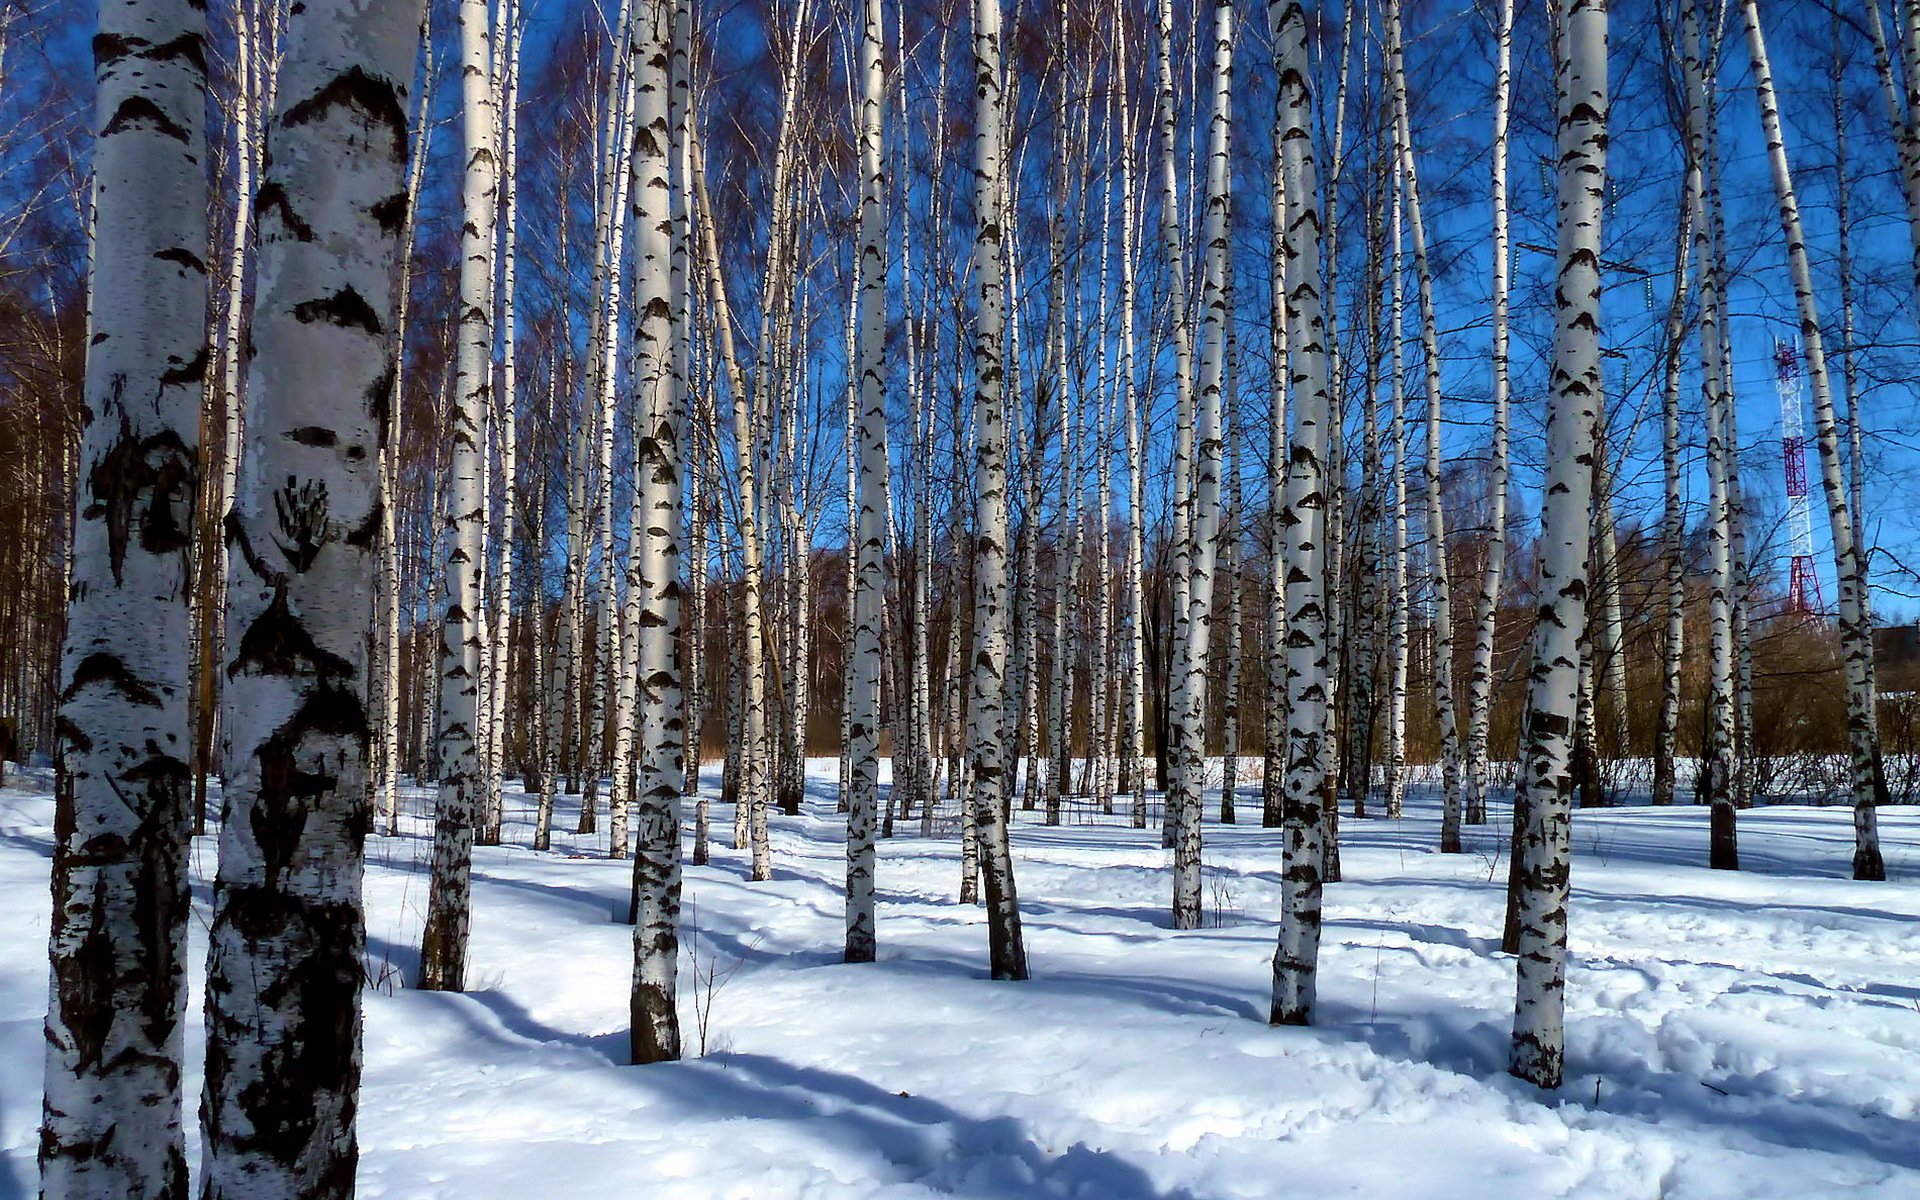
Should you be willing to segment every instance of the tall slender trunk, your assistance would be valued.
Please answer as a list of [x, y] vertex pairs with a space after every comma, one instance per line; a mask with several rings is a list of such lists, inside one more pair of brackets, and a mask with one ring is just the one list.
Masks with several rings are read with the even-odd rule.
[[1393, 97], [1396, 156], [1400, 162], [1402, 195], [1412, 244], [1420, 311], [1422, 351], [1426, 396], [1424, 476], [1428, 581], [1432, 599], [1434, 632], [1432, 686], [1440, 737], [1443, 792], [1440, 844], [1441, 853], [1460, 853], [1461, 761], [1453, 676], [1453, 635], [1445, 517], [1441, 481], [1441, 448], [1442, 394], [1437, 315], [1416, 161], [1411, 144], [1409, 110], [1403, 58], [1400, 0], [1388, 0], [1385, 17], [1388, 67]]
[[1689, 167], [1688, 189], [1678, 223], [1670, 301], [1664, 336], [1662, 407], [1663, 522], [1662, 529], [1665, 605], [1661, 665], [1661, 700], [1655, 730], [1651, 803], [1666, 806], [1674, 802], [1677, 744], [1682, 696], [1682, 672], [1685, 631], [1686, 568], [1685, 523], [1682, 489], [1681, 391], [1688, 283], [1688, 254], [1697, 222], [1693, 189], [1699, 183], [1695, 167]]
[[497, 208], [496, 99], [490, 77], [492, 31], [486, 0], [462, 0], [460, 11], [463, 128], [466, 159], [456, 386], [449, 414], [451, 497], [446, 519], [448, 542], [441, 583], [442, 636], [439, 677], [441, 778], [436, 803], [435, 837], [426, 923], [423, 934], [420, 986], [426, 990], [464, 991], [471, 910], [471, 853], [476, 807], [482, 793], [477, 744], [479, 676], [483, 653], [481, 622], [483, 556], [480, 487], [492, 390], [494, 216]]
[[217, 666], [225, 662], [227, 556], [223, 525], [231, 504], [239, 456], [242, 415], [241, 379], [247, 298], [248, 257], [253, 241], [255, 150], [264, 131], [257, 84], [265, 78], [271, 47], [259, 47], [256, 15], [249, 6], [234, 13], [235, 63], [232, 113], [234, 193], [223, 312], [218, 315], [221, 327], [215, 347], [220, 376], [208, 391], [219, 407], [222, 438], [218, 469], [212, 469], [213, 455], [207, 452], [203, 465], [197, 572], [200, 577], [192, 662], [194, 833], [205, 833], [208, 776], [213, 767], [221, 692]]
[[1173, 918], [1174, 928], [1198, 928], [1201, 918], [1202, 824], [1208, 660], [1217, 540], [1220, 522], [1222, 449], [1221, 418], [1227, 347], [1228, 265], [1231, 193], [1230, 129], [1232, 98], [1234, 15], [1232, 0], [1214, 0], [1213, 103], [1208, 132], [1201, 345], [1198, 387], [1190, 408], [1194, 425], [1193, 489], [1184, 555], [1186, 586], [1176, 589], [1176, 603], [1184, 602], [1184, 612], [1176, 611], [1170, 730], [1174, 736], [1168, 806], [1174, 813]]
[[40, 1161], [43, 1194], [51, 1198], [185, 1197], [188, 1185], [181, 1117], [182, 1011], [186, 1001], [190, 768], [187, 758], [191, 555], [200, 454], [198, 426], [209, 351], [207, 321], [204, 8], [187, 0], [138, 0], [101, 8], [95, 46], [95, 141], [84, 424], [76, 480], [67, 624], [61, 658], [52, 888], [51, 966]]
[[1558, 171], [1555, 340], [1547, 423], [1547, 478], [1543, 502], [1538, 594], [1541, 598], [1534, 640], [1521, 788], [1525, 791], [1526, 822], [1516, 857], [1521, 874], [1515, 1010], [1509, 1072], [1546, 1090], [1560, 1087], [1564, 1066], [1564, 1019], [1570, 841], [1569, 753], [1580, 666], [1577, 643], [1585, 618], [1595, 420], [1602, 393], [1599, 316], [1601, 228], [1607, 177], [1608, 15], [1605, 0], [1570, 0], [1562, 13], [1556, 53]]
[[1393, 458], [1388, 484], [1390, 515], [1387, 644], [1387, 736], [1384, 751], [1384, 804], [1387, 818], [1398, 819], [1404, 814], [1406, 715], [1410, 662], [1410, 604], [1408, 575], [1407, 442], [1404, 372], [1404, 292], [1403, 175], [1401, 159], [1397, 154], [1389, 171], [1391, 182], [1388, 289], [1390, 429]]
[[681, 886], [681, 805], [685, 767], [683, 684], [676, 643], [681, 624], [681, 570], [686, 367], [684, 288], [687, 276], [682, 116], [689, 99], [686, 68], [687, 0], [644, 0], [635, 25], [636, 141], [634, 169], [636, 450], [634, 571], [629, 601], [636, 609], [639, 750], [634, 797], [635, 860], [633, 878], [634, 970], [630, 995], [630, 1060], [636, 1064], [675, 1060], [681, 1055], [676, 996]]
[[[1187, 588], [1191, 581], [1188, 560], [1191, 548], [1193, 422], [1193, 338], [1187, 309], [1188, 283], [1178, 186], [1177, 111], [1172, 70], [1173, 0], [1158, 0], [1158, 62], [1155, 119], [1160, 140], [1160, 238], [1168, 275], [1165, 290], [1174, 360], [1175, 424], [1172, 487], [1173, 524], [1171, 550], [1173, 646], [1185, 642], [1184, 622], [1189, 619]], [[1168, 793], [1163, 812], [1163, 847], [1175, 847], [1180, 809], [1169, 775], [1164, 778]], [[1162, 729], [1157, 756], [1165, 771], [1171, 767], [1171, 722], [1164, 719], [1171, 711], [1170, 697], [1162, 696]]]
[[884, 38], [881, 0], [863, 0], [859, 55], [861, 90], [859, 105], [860, 163], [857, 364], [859, 403], [858, 435], [857, 514], [851, 534], [856, 541], [850, 672], [848, 863], [845, 956], [848, 962], [874, 961], [877, 948], [874, 894], [875, 861], [874, 836], [878, 804], [879, 680], [885, 575], [885, 487], [887, 470], [885, 356], [887, 274], [883, 112], [885, 85], [882, 61]]
[[[1916, 67], [1920, 67], [1920, 28], [1911, 5], [1906, 10], [1907, 25], [1894, 31], [1899, 39], [1907, 90], [1903, 99], [1896, 85], [1878, 0], [1868, 0], [1868, 28], [1874, 48], [1875, 63], [1891, 131], [1896, 147], [1912, 252], [1911, 267], [1916, 293], [1920, 293], [1920, 126], [1915, 119], [1915, 100], [1920, 98], [1920, 80], [1915, 77]], [[1896, 21], [1901, 10], [1896, 6]]]
[[971, 810], [974, 816], [988, 913], [991, 973], [995, 979], [1020, 980], [1028, 975], [1004, 804], [1007, 770], [1001, 727], [1007, 652], [1006, 574], [1007, 490], [1003, 332], [1005, 318], [1001, 245], [1004, 219], [1000, 174], [1004, 169], [1000, 0], [973, 0], [973, 42], [975, 75], [974, 150], [976, 226], [972, 266], [978, 295], [973, 344], [976, 512], [972, 561], [975, 575], [969, 746], [972, 775]]
[[[1287, 173], [1284, 167], [1285, 123], [1277, 119], [1272, 123], [1269, 253], [1270, 412], [1269, 417], [1267, 629], [1266, 642], [1265, 749], [1262, 780], [1262, 827], [1279, 828], [1284, 821], [1288, 686], [1286, 680], [1287, 642], [1286, 565], [1287, 561], [1285, 477], [1288, 452], [1288, 392], [1292, 377], [1289, 349], [1286, 232], [1288, 226]], [[1281, 10], [1270, 2], [1268, 12], [1271, 21]]]
[[1327, 463], [1332, 412], [1326, 325], [1322, 301], [1320, 201], [1312, 141], [1312, 88], [1305, 41], [1306, 18], [1301, 0], [1270, 0], [1269, 11], [1279, 72], [1275, 118], [1280, 125], [1286, 195], [1284, 242], [1288, 304], [1289, 379], [1294, 391], [1293, 422], [1286, 463], [1284, 510], [1288, 644], [1286, 663], [1288, 726], [1284, 808], [1283, 915], [1273, 966], [1272, 1024], [1311, 1025], [1315, 1006], [1320, 935], [1326, 776], [1323, 743], [1328, 733], [1329, 687], [1325, 564], [1329, 504]]
[[1465, 822], [1474, 825], [1485, 823], [1488, 786], [1488, 750], [1499, 595], [1506, 564], [1506, 518], [1508, 497], [1510, 362], [1509, 299], [1511, 283], [1511, 254], [1507, 178], [1511, 93], [1511, 61], [1514, 0], [1498, 0], [1491, 181], [1493, 233], [1491, 366], [1492, 422], [1489, 473], [1489, 524], [1487, 550], [1476, 597], [1474, 647], [1468, 687]]
[[[1128, 505], [1124, 569], [1125, 681], [1121, 789], [1131, 794], [1130, 821], [1135, 828], [1145, 827], [1145, 719], [1146, 677], [1144, 606], [1144, 470], [1136, 371], [1136, 229], [1139, 210], [1134, 183], [1133, 111], [1130, 94], [1123, 96], [1120, 158], [1122, 243], [1120, 254], [1120, 400], [1126, 445]], [[1124, 32], [1124, 6], [1116, 6], [1115, 23]], [[1125, 36], [1116, 37], [1116, 47], [1125, 47]]]
[[493, 619], [488, 625], [492, 638], [487, 699], [489, 706], [485, 808], [482, 815], [480, 837], [483, 844], [498, 845], [501, 835], [506, 751], [511, 747], [507, 732], [514, 624], [514, 551], [518, 514], [515, 304], [517, 229], [517, 109], [520, 49], [520, 19], [516, 0], [501, 0], [500, 15], [502, 77], [498, 80], [502, 184], [502, 229], [498, 251], [502, 260], [498, 311], [501, 331], [500, 395], [496, 407], [503, 501], [500, 562]]
[[1880, 881], [1886, 878], [1875, 813], [1878, 747], [1870, 683], [1873, 659], [1872, 633], [1862, 601], [1868, 590], [1867, 570], [1855, 542], [1849, 509], [1835, 412], [1811, 270], [1782, 133], [1770, 66], [1754, 0], [1741, 0], [1763, 129], [1795, 294], [1814, 409], [1816, 438], [1838, 585], [1838, 615], [1847, 705], [1847, 723], [1856, 836], [1853, 869], [1855, 879]]
[[704, 164], [698, 136], [690, 136], [691, 171], [701, 253], [713, 315], [712, 328], [731, 393], [742, 561], [740, 648], [742, 690], [740, 791], [735, 806], [734, 850], [751, 849], [751, 874], [756, 883], [771, 879], [771, 859], [766, 827], [766, 681], [760, 544], [756, 522], [758, 508], [756, 480], [757, 448], [752, 418], [752, 399], [735, 350], [732, 312], [727, 299], [711, 209], [704, 178]]
[[[422, 71], [423, 83], [412, 121], [413, 147], [407, 178], [406, 208], [399, 253], [392, 384], [388, 391], [379, 466], [381, 490], [381, 555], [375, 627], [382, 653], [381, 669], [374, 675], [378, 703], [370, 707], [378, 730], [374, 759], [375, 810], [381, 828], [389, 835], [398, 834], [401, 762], [402, 619], [403, 577], [396, 513], [400, 506], [400, 441], [407, 320], [409, 308], [411, 268], [431, 125], [429, 118], [433, 71]], [[424, 49], [428, 38], [424, 20], [418, 35], [418, 45]]]

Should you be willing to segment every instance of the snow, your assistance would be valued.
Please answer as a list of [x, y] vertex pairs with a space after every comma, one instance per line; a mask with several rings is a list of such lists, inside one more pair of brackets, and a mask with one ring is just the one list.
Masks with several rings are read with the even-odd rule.
[[[1280, 850], [1277, 832], [1258, 828], [1258, 795], [1241, 797], [1253, 825], [1207, 826], [1207, 929], [1169, 929], [1169, 855], [1123, 815], [1048, 829], [1017, 813], [1016, 867], [1035, 979], [1017, 985], [986, 980], [984, 911], [956, 905], [958, 839], [899, 837], [880, 845], [880, 962], [842, 966], [844, 833], [832, 810], [838, 764], [812, 763], [807, 814], [774, 820], [776, 879], [748, 884], [744, 856], [716, 843], [712, 866], [686, 870], [691, 958], [683, 958], [683, 1018], [690, 1051], [703, 1042], [695, 1006], [711, 1001], [704, 1057], [675, 1065], [624, 1066], [632, 932], [610, 918], [626, 904], [630, 864], [605, 861], [563, 812], [551, 854], [531, 852], [528, 798], [511, 791], [508, 846], [475, 848], [474, 990], [462, 996], [408, 991], [426, 897], [428, 792], [411, 790], [407, 833], [369, 845], [369, 950], [359, 1194], [383, 1198], [671, 1197], [675, 1198], [1082, 1197], [1092, 1200], [1269, 1197], [1920, 1197], [1920, 809], [1881, 810], [1891, 884], [1850, 882], [1848, 810], [1781, 805], [1740, 814], [1741, 874], [1707, 872], [1705, 810], [1620, 808], [1577, 814], [1567, 1086], [1547, 1095], [1504, 1075], [1514, 963], [1497, 952], [1505, 821], [1467, 830], [1467, 854], [1437, 855], [1437, 800], [1418, 786], [1402, 821], [1342, 819], [1344, 882], [1329, 886], [1317, 1028], [1266, 1026]], [[34, 1195], [51, 807], [46, 771], [9, 772], [0, 817], [0, 1200]], [[194, 844], [199, 962], [214, 841]], [[202, 1036], [197, 983], [189, 1029], [188, 1113], [197, 1101]]]

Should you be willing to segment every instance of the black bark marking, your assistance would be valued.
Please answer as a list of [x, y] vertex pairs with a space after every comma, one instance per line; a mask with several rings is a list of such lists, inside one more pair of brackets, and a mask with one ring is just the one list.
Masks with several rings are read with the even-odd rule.
[[372, 307], [356, 290], [349, 286], [322, 298], [305, 301], [295, 305], [292, 311], [294, 317], [304, 323], [322, 321], [345, 328], [359, 327], [376, 336], [384, 331], [379, 317]]
[[398, 235], [404, 227], [406, 208], [406, 193], [403, 191], [392, 194], [373, 205], [369, 212], [379, 226], [382, 232], [390, 236]]
[[203, 76], [207, 73], [203, 36], [197, 33], [186, 33], [168, 42], [156, 45], [142, 52], [142, 57], [152, 61], [184, 60]]
[[261, 186], [255, 199], [259, 217], [263, 220], [270, 213], [278, 213], [282, 225], [291, 236], [302, 242], [312, 242], [317, 239], [313, 228], [295, 212], [283, 186], [278, 181], [270, 180]]
[[[89, 473], [89, 490], [94, 500], [82, 512], [83, 519], [106, 520], [110, 566], [116, 585], [121, 585], [129, 539], [137, 528], [140, 548], [153, 555], [187, 550], [197, 492], [194, 457], [175, 431], [164, 430], [144, 439], [135, 438], [129, 416], [122, 410], [119, 435]], [[113, 385], [117, 404], [125, 378], [115, 378]]]
[[371, 547], [377, 544], [381, 529], [383, 513], [383, 502], [376, 498], [365, 519], [357, 526], [347, 531], [343, 538], [345, 544], [359, 548]]
[[157, 753], [122, 776], [129, 783], [144, 784], [146, 803], [131, 846], [135, 859], [133, 890], [136, 942], [144, 976], [138, 982], [139, 1008], [149, 1043], [164, 1046], [178, 1017], [179, 966], [174, 952], [178, 931], [183, 931], [187, 895], [182, 874], [188, 770], [184, 762], [171, 756]]
[[178, 263], [201, 274], [205, 274], [206, 268], [204, 259], [183, 247], [172, 247], [155, 252], [154, 257], [160, 260]]
[[99, 132], [102, 138], [145, 124], [155, 132], [185, 144], [191, 144], [190, 134], [164, 113], [154, 101], [144, 96], [133, 96], [121, 102]]
[[289, 128], [324, 118], [334, 107], [344, 107], [357, 112], [362, 123], [368, 126], [385, 125], [394, 135], [396, 156], [404, 160], [407, 150], [408, 121], [393, 81], [371, 75], [358, 65], [335, 76], [317, 92], [289, 108], [282, 119], [283, 127]]
[[146, 43], [115, 34], [101, 32], [92, 39], [92, 49], [96, 71], [105, 64], [135, 52], [137, 47]]
[[110, 684], [130, 703], [150, 707], [161, 707], [161, 697], [144, 681], [134, 674], [119, 656], [104, 652], [86, 655], [75, 667], [72, 679], [61, 694], [62, 703], [69, 701], [84, 687], [92, 683], [103, 682]]
[[317, 426], [302, 426], [287, 431], [283, 436], [299, 444], [311, 447], [322, 448], [332, 447], [338, 443], [338, 436], [333, 430]]
[[[209, 360], [209, 349], [204, 343], [198, 350], [192, 359], [166, 370], [160, 377], [160, 381], [163, 386], [187, 386], [204, 384]], [[158, 257], [167, 257], [166, 252]]]
[[323, 683], [350, 680], [354, 675], [353, 667], [348, 661], [319, 647], [300, 621], [292, 615], [286, 600], [284, 584], [277, 584], [274, 597], [267, 607], [246, 629], [227, 672], [230, 680], [249, 670], [268, 676], [318, 677]]
[[300, 484], [290, 475], [285, 485], [273, 495], [280, 534], [276, 539], [284, 555], [297, 573], [303, 573], [310, 568], [321, 550], [331, 537], [327, 488], [324, 480], [311, 480]]

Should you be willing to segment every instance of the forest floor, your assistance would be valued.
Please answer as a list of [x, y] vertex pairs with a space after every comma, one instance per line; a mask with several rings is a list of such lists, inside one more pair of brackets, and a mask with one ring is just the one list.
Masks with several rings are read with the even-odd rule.
[[[359, 1192], [364, 1198], [500, 1200], [648, 1196], [696, 1200], [953, 1196], [1106, 1200], [1328, 1197], [1920, 1197], [1920, 809], [1881, 810], [1891, 884], [1852, 883], [1847, 809], [1780, 806], [1740, 814], [1741, 873], [1706, 871], [1706, 811], [1691, 807], [1584, 810], [1575, 818], [1567, 1086], [1546, 1095], [1505, 1075], [1514, 961], [1498, 952], [1506, 818], [1467, 831], [1467, 854], [1439, 856], [1435, 798], [1417, 788], [1403, 820], [1342, 820], [1344, 881], [1328, 887], [1317, 1027], [1279, 1030], [1265, 1024], [1279, 895], [1280, 836], [1259, 827], [1257, 795], [1242, 800], [1242, 825], [1207, 825], [1207, 929], [1170, 930], [1168, 854], [1122, 816], [1048, 829], [1023, 812], [1014, 826], [1016, 870], [1034, 979], [1014, 985], [986, 979], [984, 912], [957, 904], [958, 839], [902, 836], [881, 845], [878, 963], [841, 965], [843, 826], [833, 815], [836, 763], [815, 761], [805, 816], [774, 819], [776, 879], [751, 885], [718, 804], [713, 865], [687, 869], [682, 1010], [689, 1062], [625, 1066], [632, 931], [611, 918], [625, 907], [631, 867], [596, 856], [605, 836], [561, 834], [552, 853], [529, 851], [530, 805], [511, 792], [508, 846], [476, 849], [471, 991], [461, 996], [410, 991], [426, 889], [428, 792], [410, 792], [408, 832], [369, 844], [369, 958]], [[34, 1196], [52, 808], [46, 772], [26, 773], [0, 791], [0, 1200]], [[198, 979], [215, 842], [195, 842], [194, 1001], [188, 1029], [187, 1112], [196, 1107], [202, 1040]]]

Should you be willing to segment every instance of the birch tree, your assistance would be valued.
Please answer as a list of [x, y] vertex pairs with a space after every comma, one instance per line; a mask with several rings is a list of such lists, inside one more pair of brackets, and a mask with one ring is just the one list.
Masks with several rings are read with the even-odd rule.
[[1471, 825], [1486, 822], [1494, 653], [1500, 588], [1505, 570], [1509, 455], [1511, 242], [1507, 176], [1511, 99], [1511, 64], [1514, 0], [1498, 0], [1495, 34], [1496, 53], [1494, 86], [1491, 187], [1492, 227], [1491, 436], [1487, 549], [1474, 610], [1474, 639], [1467, 698], [1467, 759], [1465, 775], [1465, 822]]
[[1445, 518], [1441, 488], [1441, 417], [1442, 395], [1437, 316], [1416, 159], [1413, 153], [1403, 55], [1403, 39], [1400, 0], [1387, 0], [1385, 20], [1387, 61], [1394, 116], [1396, 156], [1400, 163], [1404, 205], [1411, 238], [1419, 301], [1426, 401], [1424, 473], [1428, 583], [1432, 598], [1434, 635], [1432, 685], [1440, 736], [1443, 792], [1440, 846], [1441, 853], [1460, 853], [1460, 752], [1453, 682], [1453, 641]]
[[631, 1058], [635, 1064], [674, 1060], [681, 1054], [676, 995], [680, 901], [681, 804], [686, 759], [683, 681], [675, 642], [681, 626], [682, 486], [685, 370], [676, 316], [684, 314], [674, 290], [686, 279], [683, 199], [675, 186], [680, 108], [687, 103], [683, 49], [676, 31], [685, 0], [644, 0], [636, 21], [636, 140], [633, 183], [635, 268], [636, 511], [631, 604], [635, 607], [639, 745], [635, 794], [634, 971], [631, 995]]
[[881, 0], [862, 0], [859, 47], [860, 91], [859, 114], [860, 163], [857, 342], [858, 429], [857, 510], [852, 534], [856, 543], [854, 597], [850, 643], [849, 794], [845, 959], [849, 962], [874, 961], [877, 947], [874, 904], [875, 858], [874, 842], [878, 800], [879, 681], [886, 525], [885, 492], [887, 461], [884, 356], [887, 272], [883, 113], [885, 82], [882, 60], [884, 32]]
[[1232, 100], [1234, 6], [1230, 0], [1215, 0], [1212, 56], [1214, 91], [1208, 134], [1201, 357], [1197, 391], [1191, 406], [1194, 428], [1193, 491], [1185, 551], [1187, 584], [1176, 592], [1176, 602], [1185, 601], [1184, 619], [1176, 621], [1171, 691], [1173, 745], [1168, 805], [1174, 812], [1173, 927], [1198, 928], [1201, 918], [1201, 790], [1205, 775], [1205, 723], [1212, 601], [1221, 503], [1222, 438], [1221, 433], [1222, 394], [1226, 376], [1230, 178], [1230, 128]]
[[1310, 1025], [1314, 1016], [1321, 919], [1323, 841], [1328, 781], [1322, 744], [1327, 735], [1330, 688], [1326, 611], [1327, 459], [1332, 412], [1326, 334], [1321, 292], [1319, 191], [1312, 142], [1313, 95], [1305, 42], [1306, 18], [1302, 0], [1271, 0], [1268, 10], [1280, 76], [1274, 120], [1280, 124], [1286, 201], [1283, 249], [1287, 289], [1288, 373], [1293, 399], [1282, 521], [1286, 542], [1287, 655], [1285, 685], [1288, 720], [1284, 810], [1283, 915], [1273, 966], [1271, 1024]]
[[1793, 284], [1814, 408], [1815, 429], [1838, 586], [1838, 617], [1845, 686], [1855, 833], [1854, 878], [1877, 881], [1885, 879], [1875, 810], [1878, 749], [1870, 683], [1873, 658], [1872, 632], [1863, 609], [1868, 574], [1855, 542], [1847, 495], [1834, 405], [1810, 263], [1782, 132], [1770, 65], [1755, 0], [1741, 0], [1770, 170]]
[[498, 314], [501, 331], [499, 390], [495, 414], [502, 484], [501, 552], [492, 619], [487, 623], [492, 635], [487, 671], [489, 680], [484, 810], [481, 815], [481, 841], [496, 846], [501, 838], [505, 758], [509, 742], [507, 727], [514, 625], [514, 541], [519, 509], [517, 422], [516, 296], [517, 200], [517, 118], [521, 33], [517, 0], [500, 0], [500, 69], [495, 80], [500, 105], [498, 136], [501, 152], [501, 228], [497, 252], [500, 259]]
[[209, 943], [203, 1197], [350, 1198], [354, 1192], [365, 937], [361, 883], [371, 810], [367, 684], [389, 379], [399, 347], [390, 337], [398, 305], [396, 261], [406, 196], [407, 92], [415, 59], [417, 10], [408, 4], [310, 1], [291, 10], [281, 101], [268, 134], [244, 452], [231, 521], [230, 610], [235, 635], [227, 677], [233, 762], [226, 791]]
[[459, 15], [465, 168], [457, 377], [449, 414], [451, 490], [440, 598], [442, 636], [438, 693], [441, 776], [436, 802], [435, 834], [427, 914], [423, 937], [420, 987], [427, 990], [464, 991], [471, 908], [471, 854], [477, 803], [482, 799], [478, 756], [479, 682], [483, 648], [480, 478], [484, 468], [485, 425], [492, 394], [494, 216], [497, 202], [496, 99], [490, 76], [492, 32], [488, 0], [462, 0]]
[[1001, 29], [1000, 0], [973, 0], [975, 233], [972, 264], [977, 307], [973, 339], [975, 451], [975, 496], [973, 631], [968, 743], [972, 788], [970, 804], [976, 826], [982, 879], [988, 911], [991, 974], [995, 979], [1020, 980], [1029, 976], [1005, 813], [1007, 768], [1002, 721], [1007, 654], [1007, 488], [1005, 400], [1002, 172], [1005, 168], [1003, 143]]
[[[1709, 865], [1722, 869], [1738, 869], [1734, 800], [1735, 741], [1732, 512], [1728, 463], [1735, 450], [1726, 424], [1730, 405], [1724, 389], [1726, 347], [1719, 282], [1713, 271], [1704, 271], [1700, 290], [1701, 392], [1707, 440], [1709, 582], [1709, 669], [1705, 744], [1702, 749], [1701, 794], [1711, 808]], [[1710, 205], [1717, 199], [1705, 188], [1705, 164], [1709, 148], [1707, 129], [1712, 118], [1697, 5], [1689, 2], [1683, 13], [1683, 66], [1687, 103], [1687, 199], [1704, 261], [1712, 254]]]
[[1558, 244], [1556, 254], [1555, 331], [1546, 435], [1546, 486], [1542, 505], [1537, 619], [1528, 687], [1528, 711], [1520, 788], [1525, 790], [1526, 823], [1515, 860], [1520, 864], [1519, 925], [1515, 1010], [1509, 1072], [1546, 1090], [1560, 1087], [1564, 1064], [1564, 1020], [1570, 833], [1570, 743], [1580, 666], [1577, 644], [1585, 618], [1595, 426], [1602, 390], [1599, 317], [1601, 228], [1607, 179], [1608, 15], [1606, 0], [1570, 0], [1563, 11], [1555, 50]]
[[188, 921], [190, 543], [195, 525], [201, 394], [208, 362], [204, 8], [187, 0], [136, 0], [101, 8], [95, 40], [95, 128], [85, 413], [76, 484], [67, 627], [61, 654], [45, 1081], [39, 1154], [42, 1194], [52, 1200], [185, 1197], [188, 1185], [181, 1115], [182, 1030]]

